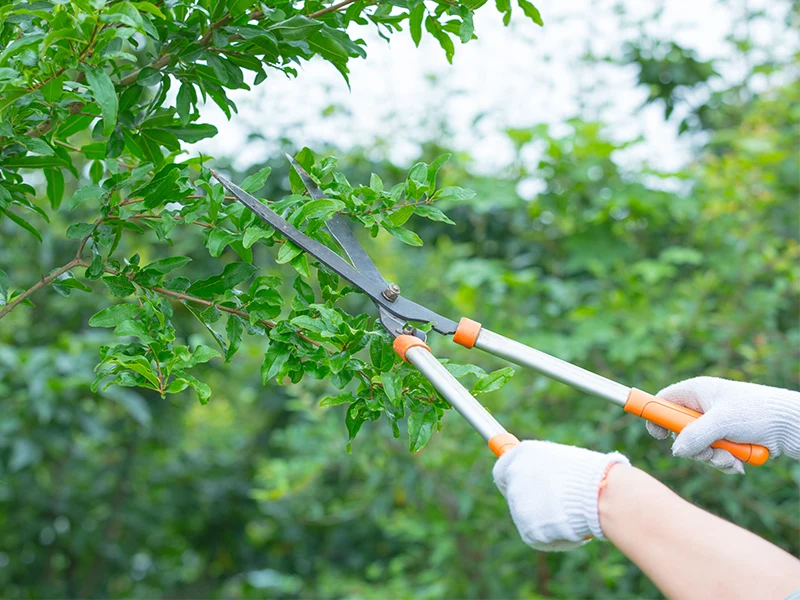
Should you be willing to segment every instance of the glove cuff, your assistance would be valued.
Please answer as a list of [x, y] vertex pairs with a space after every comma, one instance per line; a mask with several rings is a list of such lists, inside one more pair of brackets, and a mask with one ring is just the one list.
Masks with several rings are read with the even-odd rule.
[[598, 499], [602, 483], [612, 465], [617, 464], [631, 465], [627, 457], [617, 452], [606, 454], [598, 454], [578, 465], [569, 473], [569, 477], [565, 480], [566, 513], [569, 517], [570, 526], [575, 533], [583, 538], [593, 537], [600, 540], [606, 539], [600, 526], [598, 503]]
[[770, 401], [773, 406], [773, 420], [769, 423], [763, 444], [769, 448], [774, 457], [782, 453], [787, 455], [796, 460], [800, 460], [800, 393], [794, 391], [778, 389], [776, 388], [772, 393]]

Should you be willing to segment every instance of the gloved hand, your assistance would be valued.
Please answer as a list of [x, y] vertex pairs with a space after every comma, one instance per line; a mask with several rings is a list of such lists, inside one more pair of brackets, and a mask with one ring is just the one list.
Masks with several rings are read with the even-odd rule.
[[611, 466], [617, 463], [630, 464], [626, 457], [616, 452], [604, 454], [577, 447], [541, 441], [525, 441], [498, 459], [493, 470], [495, 483], [508, 502], [513, 520], [524, 542], [535, 549], [545, 551], [563, 551], [572, 549], [587, 543], [590, 537], [604, 539], [598, 516], [598, 497], [601, 484]]
[[[771, 458], [783, 453], [800, 461], [800, 392], [712, 377], [696, 377], [670, 386], [660, 391], [656, 396], [705, 414], [689, 425], [676, 437], [672, 450], [675, 456], [698, 459], [727, 473], [744, 473], [743, 463], [727, 451], [710, 448], [710, 444], [717, 440], [725, 438], [735, 442], [747, 442], [763, 445], [769, 449]], [[647, 429], [655, 438], [665, 439], [671, 432], [648, 421]]]

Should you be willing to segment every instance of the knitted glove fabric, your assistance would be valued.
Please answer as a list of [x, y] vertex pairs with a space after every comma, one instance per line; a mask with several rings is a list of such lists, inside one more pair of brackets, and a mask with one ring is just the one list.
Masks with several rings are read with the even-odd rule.
[[495, 464], [493, 472], [495, 482], [508, 503], [512, 518], [524, 542], [535, 549], [545, 551], [564, 551], [578, 547], [588, 542], [590, 538], [604, 539], [599, 520], [598, 507], [599, 487], [611, 465], [617, 463], [630, 464], [626, 457], [616, 452], [605, 454], [571, 446], [541, 441], [523, 441], [520, 445], [502, 456]]
[[[763, 445], [769, 449], [771, 458], [784, 453], [796, 460], [800, 460], [800, 392], [712, 377], [698, 377], [674, 384], [660, 391], [656, 396], [705, 414], [697, 420], [687, 426], [676, 438], [671, 450], [675, 456], [691, 458], [704, 462], [727, 473], [744, 473], [743, 463], [725, 450], [709, 448], [711, 443], [723, 438], [736, 442], [747, 442]], [[648, 421], [647, 429], [655, 438], [664, 439], [669, 435], [669, 431]]]

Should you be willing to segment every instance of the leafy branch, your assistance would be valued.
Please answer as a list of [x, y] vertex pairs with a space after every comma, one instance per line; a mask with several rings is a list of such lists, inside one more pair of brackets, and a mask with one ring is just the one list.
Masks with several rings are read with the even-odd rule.
[[[303, 5], [265, 6], [250, 11], [238, 3], [226, 4], [179, 0], [168, 3], [124, 2], [93, 4], [75, 0], [41, 1], [33, 12], [28, 3], [17, 1], [0, 5], [0, 214], [41, 241], [51, 213], [60, 211], [68, 220], [66, 238], [79, 241], [75, 257], [28, 288], [9, 292], [9, 276], [0, 270], [0, 320], [48, 286], [61, 295], [105, 292], [116, 299], [135, 298], [135, 302], [113, 304], [89, 318], [89, 326], [112, 327], [120, 343], [102, 347], [95, 385], [141, 386], [165, 395], [192, 387], [204, 403], [211, 395], [210, 387], [190, 374], [191, 369], [218, 356], [230, 362], [246, 335], [262, 336], [265, 346], [262, 381], [300, 381], [307, 376], [326, 380], [338, 393], [322, 400], [324, 405], [348, 404], [345, 420], [351, 441], [363, 423], [386, 415], [398, 435], [398, 422], [408, 414], [410, 449], [423, 448], [448, 406], [416, 371], [397, 360], [388, 337], [369, 315], [349, 315], [336, 304], [353, 289], [234, 202], [210, 178], [204, 158], [184, 158], [184, 145], [217, 135], [216, 127], [200, 122], [200, 107], [210, 99], [229, 116], [237, 109], [228, 92], [260, 84], [272, 71], [298, 77], [297, 66], [316, 57], [331, 63], [347, 81], [349, 60], [367, 57], [363, 40], [350, 38], [351, 24], [373, 24], [384, 38], [400, 31], [407, 19], [412, 40], [419, 44], [423, 24], [452, 61], [454, 37], [465, 43], [473, 38], [472, 10], [449, 0], [377, 2], [340, 1], [327, 6], [316, 0]], [[408, 225], [412, 217], [453, 223], [434, 203], [440, 199], [452, 204], [470, 199], [472, 192], [455, 186], [439, 187], [435, 179], [448, 157], [414, 165], [404, 180], [388, 186], [374, 173], [366, 185], [352, 185], [331, 156], [319, 160], [306, 148], [295, 157], [324, 188], [326, 199], [309, 199], [297, 175], [290, 171], [291, 194], [266, 201], [309, 236], [329, 244], [323, 225], [334, 214], [344, 214], [375, 237], [382, 230], [406, 244], [421, 246], [422, 240]], [[205, 278], [167, 275], [191, 260], [175, 255], [141, 265], [139, 254], [129, 252], [131, 231], [149, 236], [143, 241], [172, 243], [171, 234], [186, 224], [212, 257], [239, 257]], [[187, 307], [222, 351], [184, 346], [171, 320], [174, 300]], [[256, 275], [252, 251], [257, 244], [275, 253], [276, 274]], [[253, 194], [265, 186], [270, 169], [264, 168], [244, 179], [241, 186]], [[29, 183], [33, 171], [45, 182], [44, 194]], [[460, 373], [483, 378], [491, 376], [473, 369]], [[290, 292], [284, 280], [286, 272], [295, 273]], [[72, 271], [77, 267], [86, 269], [79, 278]], [[44, 195], [50, 206], [39, 206]]]

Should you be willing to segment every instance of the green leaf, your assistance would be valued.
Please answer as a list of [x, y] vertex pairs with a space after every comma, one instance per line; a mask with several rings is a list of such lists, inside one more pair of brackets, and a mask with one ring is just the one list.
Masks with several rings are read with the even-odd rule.
[[98, 199], [104, 196], [104, 191], [99, 185], [92, 184], [78, 189], [73, 195], [69, 203], [69, 210], [72, 211], [79, 205], [85, 201]]
[[237, 262], [226, 265], [222, 273], [193, 283], [187, 290], [188, 294], [197, 296], [201, 298], [209, 298], [217, 294], [221, 294], [250, 278], [257, 268], [250, 264], [241, 262]]
[[407, 179], [414, 182], [419, 186], [424, 186], [427, 184], [428, 170], [428, 165], [422, 162], [421, 162], [414, 165], [409, 172]]
[[5, 305], [8, 297], [9, 289], [9, 279], [4, 270], [0, 270], [0, 305]]
[[146, 12], [151, 14], [161, 19], [165, 19], [167, 18], [163, 13], [157, 6], [150, 2], [141, 1], [139, 2], [132, 2], [132, 5], [137, 8], [139, 12]]
[[182, 376], [195, 391], [197, 393], [200, 403], [204, 405], [208, 403], [211, 395], [211, 388], [206, 384], [198, 380], [194, 377], [183, 372]]
[[510, 0], [495, 0], [496, 7], [498, 11], [504, 14], [503, 23], [507, 26], [510, 22], [512, 12]]
[[305, 254], [301, 252], [300, 254], [292, 259], [290, 263], [293, 268], [303, 277], [310, 278], [310, 271], [309, 271], [307, 259]]
[[459, 32], [459, 38], [462, 43], [466, 43], [472, 39], [474, 31], [474, 25], [473, 18], [471, 13], [468, 13], [463, 17]]
[[191, 357], [187, 363], [187, 367], [193, 367], [198, 364], [205, 363], [214, 358], [221, 357], [220, 353], [216, 350], [204, 344], [198, 344], [194, 350]]
[[27, 155], [19, 157], [10, 158], [3, 161], [3, 167], [8, 168], [18, 168], [35, 169], [54, 168], [71, 167], [69, 163], [59, 156], [40, 156]]
[[446, 187], [438, 191], [433, 197], [437, 200], [466, 201], [472, 199], [476, 194], [474, 190], [466, 189], [456, 186], [452, 186], [450, 187]]
[[392, 235], [406, 244], [413, 246], [421, 246], [424, 244], [417, 234], [409, 230], [401, 228], [393, 228], [387, 227], [386, 230]]
[[56, 210], [59, 208], [62, 201], [65, 189], [65, 182], [63, 172], [58, 168], [51, 168], [49, 169], [45, 169], [45, 175], [47, 183], [46, 192], [52, 209]]
[[109, 76], [105, 72], [102, 67], [97, 67], [84, 65], [84, 71], [95, 99], [101, 108], [103, 120], [103, 135], [109, 135], [113, 130], [116, 124], [118, 108], [118, 99], [114, 85]]
[[199, 311], [188, 304], [186, 305], [189, 310], [203, 325], [222, 349], [223, 353], [227, 353], [227, 345], [224, 336], [223, 336], [211, 327], [210, 323], [215, 321], [221, 316], [221, 312], [215, 305], [203, 311]]
[[146, 87], [154, 86], [160, 83], [163, 76], [160, 71], [152, 67], [146, 66], [138, 73], [136, 80], [136, 84]]
[[397, 356], [393, 349], [391, 344], [385, 341], [383, 337], [376, 336], [371, 339], [370, 346], [370, 358], [373, 365], [381, 372], [386, 372], [390, 370], [394, 364]]
[[412, 39], [417, 47], [419, 47], [422, 33], [421, 32], [422, 23], [425, 13], [425, 7], [424, 2], [419, 2], [410, 13], [409, 20], [409, 26]]
[[251, 226], [245, 230], [243, 238], [243, 244], [244, 248], [251, 248], [255, 242], [261, 239], [266, 239], [271, 238], [274, 234], [274, 229], [265, 229], [259, 226]]
[[455, 48], [452, 40], [433, 15], [429, 15], [425, 21], [425, 28], [438, 40], [440, 45], [445, 52], [448, 62], [452, 64]]
[[387, 220], [395, 227], [400, 227], [414, 214], [415, 210], [415, 206], [404, 206], [388, 215]]
[[415, 207], [414, 212], [419, 215], [430, 220], [453, 225], [456, 224], [450, 219], [439, 209], [430, 205], [419, 205]]
[[280, 35], [285, 41], [302, 41], [306, 39], [308, 35], [322, 28], [324, 23], [301, 15], [296, 15], [266, 29], [267, 31]]
[[92, 261], [85, 271], [85, 276], [91, 280], [96, 280], [100, 278], [104, 271], [104, 262], [101, 254], [98, 250], [96, 245], [92, 248], [93, 253], [93, 257]]
[[336, 396], [329, 396], [324, 398], [320, 401], [319, 406], [324, 407], [334, 406], [346, 403], [352, 403], [356, 401], [355, 397], [350, 391], [346, 391], [341, 393]]
[[237, 240], [237, 236], [220, 228], [213, 228], [209, 234], [207, 241], [207, 246], [212, 257], [219, 257], [228, 245]]
[[287, 240], [280, 249], [276, 261], [279, 264], [284, 264], [289, 262], [303, 252], [302, 249]]
[[57, 277], [51, 285], [54, 290], [63, 296], [69, 296], [72, 289], [77, 289], [91, 294], [92, 289], [88, 286], [73, 276], [74, 275], [69, 271]]
[[292, 221], [298, 225], [302, 223], [307, 219], [322, 219], [327, 220], [335, 213], [345, 208], [345, 204], [338, 200], [322, 198], [321, 199], [313, 200], [305, 204], [297, 214], [292, 217]]
[[9, 219], [33, 235], [39, 242], [43, 241], [42, 237], [39, 231], [32, 225], [27, 221], [21, 217], [17, 215], [10, 210], [8, 210], [4, 213], [0, 212], [0, 215], [5, 214]]
[[131, 319], [123, 321], [113, 330], [116, 337], [137, 337], [145, 344], [151, 344], [154, 340], [144, 323]]
[[230, 314], [227, 321], [226, 332], [228, 340], [228, 349], [225, 358], [225, 362], [229, 362], [238, 349], [241, 343], [243, 330], [242, 322], [238, 316]]
[[176, 99], [176, 106], [180, 120], [183, 125], [187, 125], [189, 123], [191, 115], [191, 108], [195, 101], [195, 95], [192, 82], [184, 82], [181, 86]]
[[361, 403], [357, 402], [350, 404], [346, 413], [345, 422], [348, 432], [350, 442], [354, 439], [366, 419], [362, 414], [362, 410], [365, 406]]
[[439, 156], [429, 165], [428, 170], [427, 185], [430, 190], [436, 189], [436, 178], [439, 171], [444, 164], [446, 164], [451, 157], [451, 154], [447, 153]]
[[536, 24], [543, 27], [543, 21], [539, 11], [532, 3], [527, 0], [518, 0], [518, 4], [523, 11], [523, 13], [527, 16]]
[[265, 184], [271, 172], [271, 167], [264, 167], [255, 173], [246, 177], [241, 186], [242, 189], [251, 194], [261, 189]]
[[161, 274], [165, 274], [171, 271], [182, 267], [192, 260], [191, 258], [183, 256], [177, 256], [161, 259], [150, 263], [142, 268], [143, 271], [152, 271]]
[[181, 392], [189, 386], [189, 382], [183, 378], [177, 377], [166, 387], [165, 393], [173, 394]]
[[282, 368], [291, 355], [291, 347], [285, 344], [273, 342], [265, 355], [261, 368], [262, 383], [265, 385], [280, 372]]
[[44, 85], [39, 89], [45, 101], [46, 102], [51, 104], [57, 102], [61, 97], [63, 93], [63, 85], [65, 77], [62, 74], [62, 76], [54, 78]]
[[218, 131], [216, 127], [210, 124], [192, 123], [179, 126], [164, 127], [160, 131], [169, 133], [175, 136], [175, 137], [188, 143], [195, 143], [203, 139], [213, 137], [217, 135]]
[[398, 406], [402, 404], [403, 400], [402, 394], [403, 390], [403, 377], [395, 372], [385, 372], [380, 375], [380, 379], [383, 385], [385, 392], [391, 403]]
[[473, 388], [472, 393], [475, 394], [487, 393], [498, 390], [504, 386], [514, 375], [514, 370], [510, 367], [506, 367], [494, 371], [485, 376], [480, 378]]
[[113, 327], [126, 320], [132, 319], [138, 315], [141, 309], [137, 305], [129, 304], [119, 304], [103, 309], [91, 317], [88, 322], [91, 327]]
[[135, 288], [133, 284], [127, 276], [122, 274], [101, 277], [103, 281], [113, 296], [123, 298], [135, 293]]
[[54, 151], [46, 142], [38, 138], [24, 136], [18, 139], [22, 145], [30, 151], [45, 156], [54, 156]]
[[94, 225], [90, 223], [76, 223], [69, 226], [66, 232], [66, 237], [69, 239], [82, 239], [94, 230]]
[[456, 378], [461, 378], [469, 374], [474, 375], [481, 378], [486, 376], [486, 372], [481, 368], [474, 365], [465, 364], [447, 363], [445, 366], [448, 371]]
[[427, 445], [438, 422], [436, 411], [431, 405], [422, 410], [418, 410], [410, 414], [408, 421], [409, 448], [412, 453], [416, 453]]

